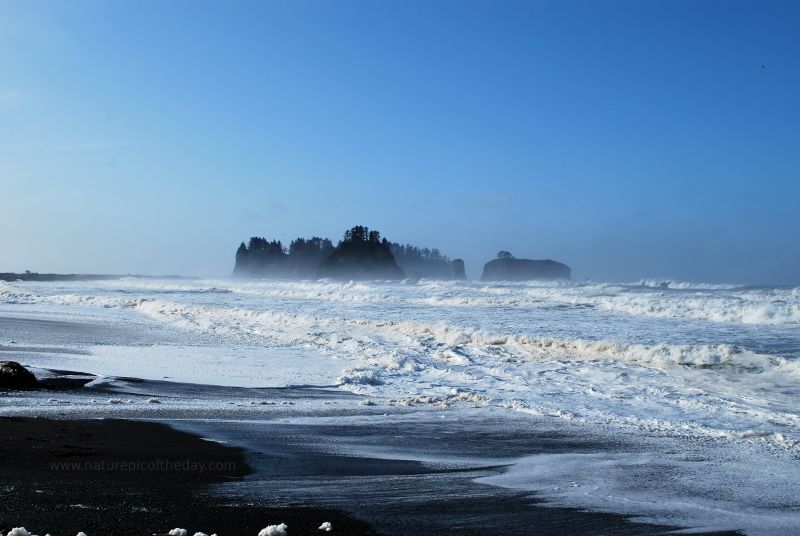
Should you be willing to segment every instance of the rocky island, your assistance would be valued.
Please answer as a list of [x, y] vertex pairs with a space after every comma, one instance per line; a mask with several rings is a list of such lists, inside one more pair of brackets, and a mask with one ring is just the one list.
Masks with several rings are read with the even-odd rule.
[[506, 251], [500, 251], [496, 259], [485, 264], [481, 277], [481, 281], [510, 281], [570, 279], [571, 273], [571, 268], [565, 264], [548, 259], [542, 260], [518, 259]]
[[335, 247], [330, 239], [315, 237], [309, 239], [301, 238], [292, 241], [288, 249], [278, 240], [269, 241], [261, 237], [252, 237], [248, 244], [241, 243], [236, 253], [234, 276], [241, 277], [295, 279], [312, 279], [322, 277], [341, 279], [384, 279], [395, 280], [407, 278], [456, 279], [466, 279], [463, 259], [451, 260], [437, 249], [422, 248], [390, 242], [377, 231], [358, 225], [345, 232], [343, 238]]

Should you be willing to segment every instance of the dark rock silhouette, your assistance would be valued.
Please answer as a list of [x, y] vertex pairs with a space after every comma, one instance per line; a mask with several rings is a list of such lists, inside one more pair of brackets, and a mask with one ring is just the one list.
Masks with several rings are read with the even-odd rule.
[[347, 231], [331, 255], [321, 264], [317, 273], [318, 277], [328, 277], [338, 279], [403, 279], [405, 274], [396, 261], [392, 253], [389, 242], [385, 238], [381, 239], [379, 232], [363, 226], [357, 226]]
[[274, 240], [270, 242], [260, 237], [252, 237], [247, 246], [242, 242], [236, 252], [236, 264], [234, 270], [234, 275], [249, 275], [263, 277], [280, 277], [284, 276], [288, 266], [285, 249], [280, 241]]
[[[452, 262], [436, 248], [431, 249], [425, 248], [420, 249], [409, 244], [403, 245], [396, 243], [391, 243], [390, 248], [398, 264], [403, 270], [407, 276], [417, 279], [421, 278], [438, 279], [444, 280], [458, 278], [453, 276], [453, 269]], [[463, 270], [463, 261], [461, 261], [462, 267]]]
[[450, 264], [451, 271], [450, 278], [457, 280], [466, 280], [465, 265], [463, 259], [453, 259]]
[[37, 387], [37, 380], [33, 374], [17, 362], [11, 361], [0, 361], [0, 388], [11, 389], [30, 389]]
[[260, 237], [252, 237], [247, 246], [243, 241], [237, 250], [234, 271], [234, 276], [255, 277], [286, 278], [314, 278], [321, 263], [333, 253], [334, 248], [330, 240], [314, 237], [310, 239], [298, 238], [292, 241], [288, 250], [284, 247], [281, 241], [274, 240], [270, 242]]
[[310, 239], [299, 238], [291, 242], [289, 250], [290, 264], [290, 271], [294, 277], [305, 278], [315, 278], [320, 265], [334, 252], [334, 246], [330, 240], [317, 237], [313, 237]]
[[480, 281], [513, 281], [570, 279], [571, 273], [570, 267], [562, 263], [548, 259], [544, 260], [516, 259], [508, 251], [500, 251], [497, 258], [485, 264]]
[[408, 244], [404, 246], [381, 239], [380, 233], [363, 226], [356, 226], [346, 232], [343, 239], [335, 248], [330, 240], [314, 237], [310, 239], [298, 238], [291, 243], [288, 249], [278, 240], [269, 241], [261, 237], [252, 237], [246, 245], [243, 241], [237, 249], [233, 275], [237, 277], [310, 279], [320, 277], [330, 277], [340, 279], [401, 279], [405, 277], [440, 279], [465, 279], [463, 261], [451, 261], [437, 249], [418, 248]]

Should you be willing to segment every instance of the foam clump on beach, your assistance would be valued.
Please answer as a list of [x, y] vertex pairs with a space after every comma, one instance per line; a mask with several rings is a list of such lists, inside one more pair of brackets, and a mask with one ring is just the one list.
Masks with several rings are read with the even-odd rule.
[[332, 531], [332, 525], [331, 523], [326, 521], [322, 523], [318, 529], [324, 531], [328, 532]]
[[261, 530], [258, 534], [258, 536], [286, 536], [288, 526], [284, 523], [277, 525], [270, 525]]
[[353, 369], [346, 369], [335, 379], [339, 384], [344, 385], [352, 384], [359, 385], [379, 386], [385, 384], [379, 372], [375, 370], [360, 369], [357, 368]]
[[188, 532], [186, 529], [180, 528], [175, 528], [171, 530], [170, 530], [168, 534], [170, 536], [188, 536]]
[[[10, 530], [5, 536], [36, 536], [38, 535], [33, 535], [23, 527], [17, 527]], [[80, 532], [78, 536], [86, 536], [86, 533]], [[51, 536], [49, 533], [44, 536]]]

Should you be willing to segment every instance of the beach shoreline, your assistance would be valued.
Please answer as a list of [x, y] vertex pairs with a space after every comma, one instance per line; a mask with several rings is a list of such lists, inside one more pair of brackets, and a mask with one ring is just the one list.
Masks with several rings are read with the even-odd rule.
[[[262, 451], [246, 451], [223, 440], [211, 440], [179, 429], [198, 425], [186, 420], [177, 429], [159, 422], [127, 419], [60, 420], [30, 417], [0, 417], [4, 441], [0, 442], [0, 531], [21, 525], [36, 533], [70, 534], [78, 531], [115, 536], [162, 534], [175, 527], [223, 535], [254, 535], [267, 525], [286, 523], [290, 534], [318, 534], [321, 523], [330, 522], [338, 534], [358, 535], [459, 533], [480, 534], [494, 522], [493, 529], [502, 534], [526, 534], [535, 520], [537, 534], [587, 534], [650, 535], [667, 533], [675, 528], [630, 522], [624, 516], [548, 506], [526, 493], [467, 493], [455, 486], [446, 494], [426, 498], [424, 485], [415, 498], [413, 490], [397, 491], [397, 480], [452, 482], [459, 472], [497, 472], [501, 468], [432, 469], [414, 461], [318, 454], [297, 446], [297, 438], [309, 430], [292, 430], [293, 442], [277, 434], [273, 444], [264, 444]], [[385, 504], [378, 510], [384, 524], [375, 523], [375, 506], [360, 502], [346, 484], [339, 489], [341, 509], [309, 502], [302, 488], [315, 481], [348, 480], [355, 474], [365, 487], [392, 497], [397, 504]], [[251, 491], [264, 486], [273, 471], [276, 478], [297, 486], [297, 497], [285, 493], [278, 500]], [[202, 425], [205, 437], [210, 428], [207, 422]], [[251, 459], [259, 459], [255, 468], [248, 464]]]
[[[145, 422], [188, 433], [179, 443], [236, 446], [252, 473], [154, 493], [172, 483], [163, 470], [155, 486], [130, 476], [129, 471], [49, 484], [51, 475], [36, 471], [11, 478], [0, 471], [0, 489], [10, 500], [0, 508], [0, 522], [53, 534], [142, 534], [139, 524], [147, 520], [152, 534], [179, 526], [222, 536], [257, 534], [265, 525], [287, 523], [290, 534], [317, 534], [323, 520], [351, 534], [482, 534], [488, 531], [509, 536], [601, 534], [631, 535], [739, 529], [752, 534], [777, 534], [794, 524], [790, 478], [797, 461], [772, 446], [772, 436], [708, 438], [690, 429], [651, 428], [592, 419], [601, 410], [629, 411], [661, 399], [642, 396], [655, 381], [677, 389], [719, 374], [721, 380], [751, 372], [693, 366], [595, 354], [593, 348], [549, 349], [439, 331], [393, 321], [360, 320], [378, 313], [394, 316], [396, 308], [377, 307], [371, 296], [402, 296], [419, 326], [430, 310], [416, 303], [420, 289], [362, 285], [355, 289], [335, 283], [243, 286], [219, 281], [186, 283], [133, 281], [120, 284], [10, 284], [0, 312], [0, 356], [31, 368], [44, 388], [30, 391], [0, 391], [0, 415], [22, 417], [78, 430], [90, 423], [115, 423], [127, 438]], [[752, 490], [776, 490], [750, 509], [736, 494], [744, 470]], [[447, 318], [452, 326], [471, 321], [471, 309], [443, 304], [444, 312], [428, 319]], [[103, 436], [64, 432], [84, 445], [78, 452], [99, 450]], [[436, 292], [468, 292], [484, 300], [482, 288], [448, 286]], [[328, 299], [336, 316], [316, 310], [320, 299]], [[262, 313], [263, 304], [286, 308], [285, 314]], [[51, 438], [47, 425], [25, 436]], [[26, 454], [46, 465], [49, 456], [33, 450]], [[122, 450], [105, 455], [102, 459], [121, 460]], [[369, 301], [349, 301], [366, 292]], [[264, 292], [290, 296], [274, 300]], [[594, 383], [596, 371], [607, 383]], [[542, 322], [555, 313], [541, 311]], [[567, 315], [587, 314], [579, 307]], [[0, 434], [10, 429], [0, 420]]]
[[238, 498], [207, 495], [213, 484], [241, 479], [252, 472], [241, 449], [206, 440], [157, 422], [130, 420], [59, 420], [40, 418], [0, 417], [0, 504], [0, 531], [23, 526], [34, 533], [73, 534], [82, 531], [92, 535], [135, 536], [166, 533], [175, 527], [224, 535], [254, 534], [269, 524], [287, 523], [293, 534], [316, 534], [322, 522], [331, 522], [341, 533], [366, 536], [379, 534], [366, 524], [335, 510], [309, 506], [271, 508], [244, 503]]

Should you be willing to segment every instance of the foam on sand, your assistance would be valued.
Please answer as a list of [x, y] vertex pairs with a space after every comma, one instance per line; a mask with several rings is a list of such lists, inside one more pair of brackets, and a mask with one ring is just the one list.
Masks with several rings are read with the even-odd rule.
[[266, 527], [259, 531], [258, 536], [286, 536], [288, 527], [285, 523], [281, 523], [277, 525], [270, 525]]
[[[671, 443], [648, 448], [636, 453], [615, 452], [552, 454], [540, 454], [519, 459], [502, 474], [477, 479], [482, 483], [514, 489], [535, 491], [543, 496], [549, 505], [635, 515], [637, 521], [685, 527], [705, 531], [743, 530], [747, 535], [795, 534], [800, 528], [800, 515], [796, 510], [780, 506], [794, 503], [800, 488], [800, 481], [792, 477], [797, 473], [796, 462], [789, 457], [763, 466], [760, 458], [752, 453], [726, 447], [717, 447], [710, 451], [703, 446], [683, 443]], [[745, 472], [749, 476], [746, 485], [762, 491], [749, 497], [746, 505], [741, 502], [742, 476]], [[718, 462], [702, 461], [707, 470], [702, 478], [697, 478], [697, 463], [709, 456], [720, 458]], [[683, 453], [676, 456], [665, 456], [661, 448], [674, 448]], [[656, 480], [660, 483], [656, 488], [647, 484]], [[669, 478], [664, 478], [664, 471], [669, 471]]]

